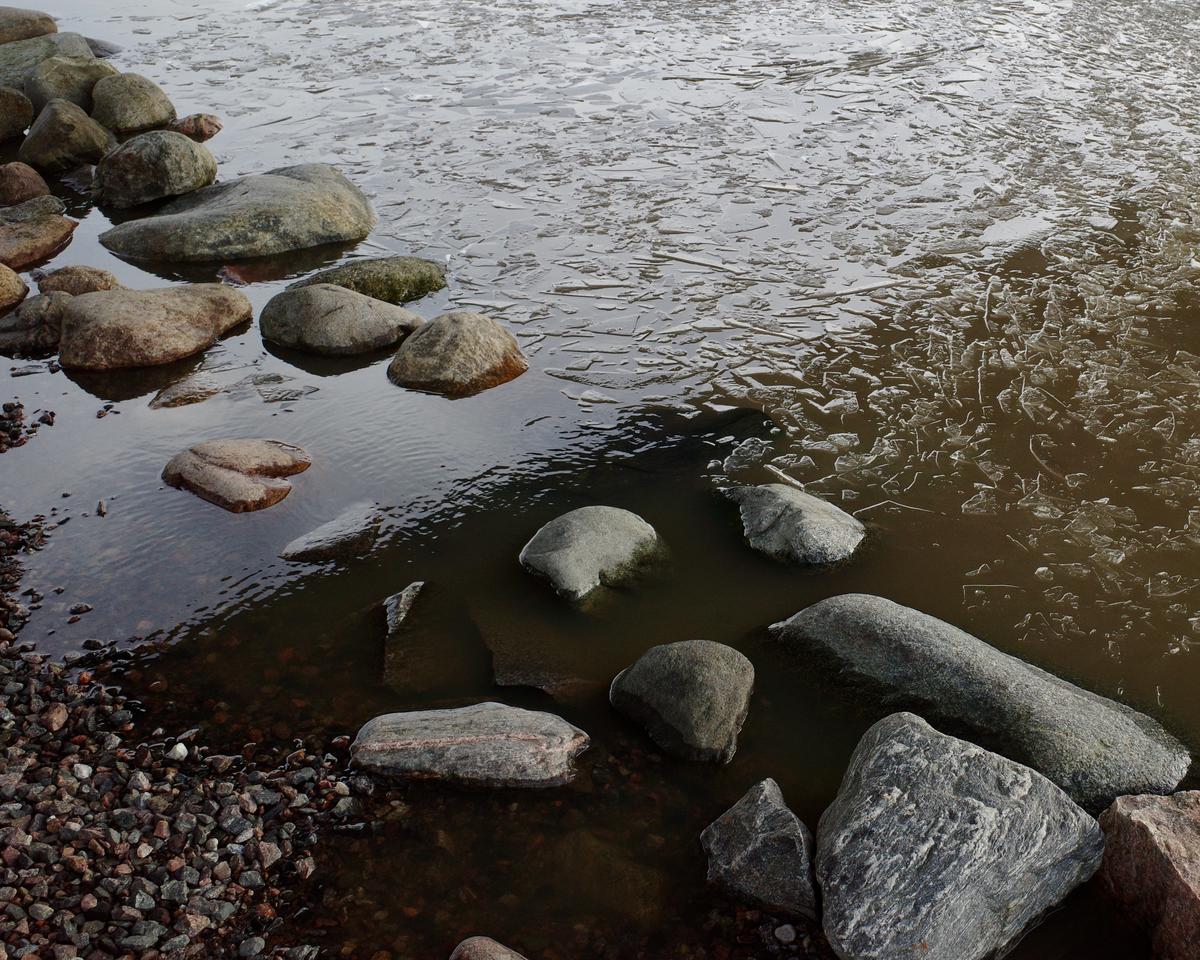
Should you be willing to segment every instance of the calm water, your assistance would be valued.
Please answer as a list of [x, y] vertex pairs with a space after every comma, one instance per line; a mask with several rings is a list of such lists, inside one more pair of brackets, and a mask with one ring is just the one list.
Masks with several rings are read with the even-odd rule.
[[[824, 596], [856, 589], [883, 594], [959, 623], [1001, 647], [1151, 712], [1192, 744], [1200, 743], [1200, 667], [1190, 646], [1200, 637], [1200, 335], [1195, 321], [1197, 26], [1188, 3], [513, 3], [143, 2], [129, 15], [86, 0], [63, 0], [62, 26], [124, 44], [119, 63], [159, 80], [183, 113], [211, 109], [227, 122], [212, 147], [225, 178], [307, 160], [335, 162], [373, 197], [382, 224], [357, 248], [221, 270], [260, 306], [294, 274], [346, 257], [405, 252], [445, 261], [451, 287], [414, 307], [427, 317], [455, 305], [491, 311], [513, 327], [531, 360], [530, 374], [479, 397], [453, 402], [398, 390], [385, 379], [386, 355], [333, 364], [265, 348], [253, 326], [192, 361], [137, 376], [86, 378], [0, 369], [0, 390], [58, 418], [0, 464], [4, 503], [15, 514], [70, 518], [29, 565], [29, 583], [48, 595], [24, 634], [54, 652], [78, 650], [85, 639], [166, 641], [149, 706], [178, 723], [201, 723], [210, 741], [328, 739], [387, 709], [495, 698], [557, 710], [593, 734], [579, 784], [535, 797], [414, 791], [396, 831], [371, 839], [333, 838], [310, 919], [359, 955], [442, 957], [460, 936], [483, 931], [537, 956], [633, 956], [731, 948], [727, 906], [704, 890], [697, 832], [759, 776], [773, 775], [810, 825], [833, 795], [851, 747], [871, 717], [762, 645], [763, 627]], [[604, 684], [649, 645], [696, 636], [737, 645], [756, 663], [759, 685], [737, 759], [721, 771], [663, 760], [605, 707]], [[515, 554], [542, 521], [590, 501], [630, 507], [652, 521], [673, 548], [669, 569], [589, 617], [566, 610], [518, 568]], [[818, 578], [775, 567], [749, 551], [713, 482], [772, 480], [769, 464], [856, 512], [873, 527], [870, 548], [856, 565]], [[210, 435], [267, 435], [303, 445], [316, 461], [278, 508], [238, 517], [161, 484], [158, 473], [176, 450]], [[379, 502], [387, 516], [383, 546], [346, 568], [295, 568], [275, 559], [283, 544], [357, 501]], [[1013, 952], [1021, 959], [1144, 957], [1085, 890]], [[384, 686], [378, 601], [416, 578], [431, 585], [410, 679]], [[134, 287], [213, 276], [218, 270], [150, 274], [110, 257], [95, 240], [108, 221], [67, 183], [62, 192], [83, 224], [57, 262], [103, 265]], [[200, 404], [152, 408], [157, 391], [195, 373], [224, 389]], [[504, 669], [571, 681], [555, 694], [494, 684], [493, 661]], [[83, 601], [96, 609], [69, 625], [67, 608]]]

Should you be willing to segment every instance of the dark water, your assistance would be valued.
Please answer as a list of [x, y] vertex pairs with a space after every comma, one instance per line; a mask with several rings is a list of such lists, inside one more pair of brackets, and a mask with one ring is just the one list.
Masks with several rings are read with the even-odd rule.
[[[737, 950], [733, 908], [705, 892], [697, 832], [757, 778], [771, 774], [810, 825], [830, 798], [868, 713], [762, 645], [763, 628], [819, 598], [851, 590], [880, 593], [956, 622], [1002, 648], [1152, 713], [1191, 744], [1200, 740], [1199, 670], [1190, 648], [1200, 635], [1200, 337], [1196, 323], [1196, 20], [1183, 3], [461, 3], [143, 3], [134, 12], [63, 0], [63, 25], [125, 44], [120, 63], [160, 80], [183, 112], [214, 110], [228, 126], [212, 145], [225, 178], [307, 160], [336, 162], [372, 195], [382, 223], [359, 247], [224, 270], [260, 307], [288, 278], [341, 259], [395, 251], [446, 261], [452, 285], [415, 308], [428, 317], [453, 304], [491, 311], [513, 327], [533, 364], [527, 376], [475, 398], [453, 402], [393, 388], [382, 356], [332, 364], [266, 349], [253, 324], [192, 361], [135, 376], [84, 378], [0, 370], [3, 394], [57, 413], [57, 424], [0, 462], [0, 490], [13, 515], [70, 518], [29, 565], [29, 582], [48, 595], [24, 634], [53, 652], [77, 651], [87, 638], [170, 646], [147, 671], [149, 708], [227, 745], [305, 737], [321, 743], [383, 710], [494, 698], [556, 710], [588, 730], [595, 742], [577, 786], [535, 796], [413, 791], [388, 835], [332, 838], [309, 923], [363, 955], [442, 957], [461, 935], [484, 931], [537, 956], [644, 956]], [[697, 636], [737, 645], [756, 663], [758, 687], [737, 758], [723, 770], [663, 760], [605, 707], [604, 684], [649, 645]], [[588, 616], [569, 611], [519, 570], [515, 555], [538, 525], [565, 509], [596, 501], [635, 509], [671, 544], [671, 566]], [[776, 567], [746, 549], [713, 480], [770, 481], [769, 464], [872, 524], [870, 549], [852, 566], [816, 578]], [[179, 449], [207, 436], [269, 435], [305, 446], [315, 460], [284, 503], [260, 514], [233, 516], [160, 483], [161, 466]], [[1085, 890], [1013, 952], [1022, 960], [1145, 956]], [[296, 568], [275, 558], [287, 541], [360, 501], [380, 503], [387, 517], [383, 546], [348, 567]], [[427, 617], [407, 684], [383, 685], [379, 600], [417, 578], [430, 583]], [[104, 265], [134, 287], [210, 277], [219, 270], [147, 272], [109, 257], [95, 240], [108, 221], [68, 184], [61, 189], [82, 225], [57, 262]], [[492, 648], [573, 683], [551, 695], [493, 683]], [[198, 404], [156, 409], [155, 393], [194, 374], [221, 391]], [[96, 608], [72, 625], [66, 611], [80, 601]]]

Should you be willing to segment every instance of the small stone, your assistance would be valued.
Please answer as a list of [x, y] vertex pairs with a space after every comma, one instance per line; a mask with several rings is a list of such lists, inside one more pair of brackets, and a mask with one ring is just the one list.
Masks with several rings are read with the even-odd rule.
[[40, 716], [40, 722], [46, 729], [52, 732], [57, 732], [63, 729], [69, 717], [68, 707], [61, 703], [54, 703], [44, 709]]
[[242, 958], [251, 958], [256, 957], [262, 953], [266, 946], [266, 941], [261, 937], [255, 936], [246, 939], [241, 942], [238, 948], [238, 956]]
[[199, 113], [174, 120], [168, 125], [168, 129], [181, 134], [198, 143], [206, 142], [216, 136], [222, 129], [222, 123], [215, 115]]
[[174, 106], [161, 88], [146, 77], [131, 72], [103, 78], [97, 82], [92, 92], [94, 104], [92, 116], [97, 123], [117, 134], [128, 135], [165, 126], [176, 118]]
[[766, 484], [759, 486], [736, 487], [726, 490], [726, 496], [739, 505], [746, 539], [756, 550], [782, 562], [810, 566], [825, 566], [843, 562], [852, 556], [864, 539], [865, 529], [860, 521], [834, 505], [785, 484]]
[[181, 743], [176, 743], [165, 753], [166, 759], [178, 762], [186, 759], [188, 755], [187, 747]]
[[780, 943], [789, 944], [794, 943], [797, 937], [797, 932], [794, 926], [790, 924], [784, 924], [774, 929], [774, 936]]
[[90, 779], [93, 773], [93, 768], [87, 764], [81, 763], [77, 763], [72, 766], [72, 774], [79, 780], [86, 780]]

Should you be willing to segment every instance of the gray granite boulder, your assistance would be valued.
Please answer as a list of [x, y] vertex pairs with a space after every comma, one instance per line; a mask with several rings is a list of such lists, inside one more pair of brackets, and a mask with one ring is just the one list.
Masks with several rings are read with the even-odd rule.
[[818, 566], [839, 563], [852, 556], [865, 537], [865, 528], [857, 519], [834, 505], [785, 484], [732, 487], [725, 491], [727, 497], [739, 506], [746, 539], [755, 549], [781, 562], [801, 565]]
[[574, 601], [582, 601], [600, 586], [616, 587], [636, 577], [649, 562], [662, 552], [662, 544], [654, 528], [639, 516], [627, 510], [605, 506], [588, 506], [568, 512], [544, 525], [522, 549], [518, 560], [526, 570], [549, 581], [559, 594]]
[[769, 778], [755, 785], [732, 807], [706, 828], [701, 835], [701, 844], [708, 858], [708, 881], [735, 898], [773, 912], [818, 919], [818, 900], [813, 873], [815, 850], [813, 837], [806, 825], [787, 807], [778, 784]]
[[54, 255], [68, 243], [77, 225], [75, 221], [61, 215], [65, 206], [54, 196], [39, 196], [16, 205], [0, 208], [0, 262], [13, 270], [21, 271]]
[[61, 337], [62, 317], [71, 297], [63, 292], [28, 297], [13, 310], [0, 318], [0, 353], [8, 355], [16, 354], [37, 355], [54, 352], [57, 348]]
[[481, 936], [473, 936], [459, 943], [451, 954], [450, 960], [527, 960], [522, 955], [489, 938]]
[[85, 38], [75, 33], [52, 33], [0, 44], [0, 85], [22, 90], [27, 75], [42, 61], [57, 56], [77, 58], [87, 58], [93, 56], [90, 46]]
[[617, 711], [639, 723], [663, 750], [680, 758], [728, 763], [736, 753], [738, 736], [747, 716], [754, 685], [754, 667], [739, 651], [722, 644], [703, 640], [690, 640], [655, 646], [613, 679], [608, 698]]
[[30, 126], [34, 117], [34, 108], [28, 97], [19, 90], [10, 87], [0, 86], [0, 143], [21, 136]]
[[7, 44], [56, 33], [58, 28], [55, 19], [47, 13], [35, 10], [10, 6], [0, 6], [0, 44]]
[[302, 351], [326, 355], [352, 355], [365, 353], [396, 345], [424, 322], [419, 316], [401, 307], [331, 284], [319, 284], [282, 291], [269, 301], [260, 315], [260, 330], [264, 340]]
[[288, 543], [280, 553], [282, 559], [293, 562], [320, 562], [351, 559], [369, 552], [377, 540], [381, 517], [373, 505], [359, 504], [349, 508], [333, 519]]
[[166, 126], [176, 118], [175, 107], [162, 89], [146, 77], [132, 73], [119, 73], [99, 79], [92, 91], [93, 106], [91, 115], [99, 124], [120, 135], [128, 135]]
[[53, 173], [62, 173], [83, 165], [96, 163], [118, 143], [109, 131], [92, 120], [81, 108], [66, 100], [53, 100], [39, 113], [18, 151], [18, 159], [37, 169]]
[[387, 257], [357, 260], [321, 272], [292, 284], [293, 289], [318, 284], [333, 284], [372, 298], [394, 304], [402, 304], [422, 297], [446, 286], [445, 272], [441, 265], [429, 260], [404, 256]]
[[98, 81], [108, 76], [116, 75], [118, 71], [107, 62], [89, 55], [85, 57], [71, 57], [57, 56], [41, 61], [25, 78], [24, 91], [31, 103], [35, 113], [39, 113], [51, 100], [60, 99], [74, 103], [89, 114], [93, 106], [92, 91]]
[[437, 316], [404, 341], [387, 369], [389, 378], [400, 386], [458, 397], [469, 396], [512, 380], [528, 371], [528, 363], [513, 335], [495, 319], [469, 311], [454, 311]]
[[351, 747], [351, 758], [357, 766], [384, 776], [500, 787], [549, 787], [569, 782], [575, 776], [574, 759], [591, 744], [586, 733], [555, 715], [493, 703], [483, 703], [461, 708], [393, 713], [376, 717], [361, 728]]
[[1098, 823], [1053, 783], [1027, 767], [936, 731], [914, 714], [894, 714], [876, 723], [863, 736], [853, 754], [836, 798], [823, 814], [818, 827], [816, 873], [823, 900], [823, 928], [831, 946], [845, 960], [911, 957], [926, 960], [982, 960], [998, 954], [1096, 871], [1101, 861], [1104, 841]]
[[239, 513], [263, 509], [278, 503], [291, 492], [292, 486], [285, 478], [307, 470], [312, 461], [302, 448], [275, 440], [251, 438], [204, 441], [176, 454], [165, 467], [162, 477], [171, 486], [186, 490], [231, 512]]
[[363, 240], [375, 223], [374, 213], [362, 192], [334, 168], [320, 163], [279, 169], [217, 184], [169, 202], [155, 215], [120, 224], [100, 236], [102, 244], [117, 255], [133, 260], [198, 262], [232, 260], [273, 255], [329, 243]]
[[216, 160], [207, 148], [178, 133], [162, 130], [157, 130], [134, 136], [106, 154], [98, 163], [94, 177], [94, 190], [98, 202], [116, 208], [127, 208], [157, 200], [187, 194], [207, 186], [215, 180], [217, 172]]
[[71, 265], [44, 272], [35, 272], [34, 276], [37, 281], [40, 293], [62, 292], [75, 296], [98, 291], [125, 289], [112, 273], [104, 269], [82, 265]]
[[1007, 757], [1030, 766], [1051, 779], [1088, 810], [1098, 813], [1118, 796], [1131, 793], [1169, 793], [1181, 781], [1191, 762], [1187, 749], [1150, 717], [1083, 689], [1001, 651], [941, 620], [876, 596], [853, 594], [826, 599], [771, 627], [771, 635], [810, 669], [822, 666], [865, 695], [862, 703], [878, 703], [880, 710], [911, 709]]

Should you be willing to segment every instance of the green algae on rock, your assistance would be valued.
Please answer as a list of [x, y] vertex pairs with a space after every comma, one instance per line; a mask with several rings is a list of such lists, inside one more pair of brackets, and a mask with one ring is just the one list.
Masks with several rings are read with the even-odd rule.
[[321, 272], [292, 284], [293, 289], [318, 284], [330, 284], [342, 287], [375, 299], [394, 304], [400, 304], [418, 299], [446, 286], [445, 272], [442, 266], [430, 260], [405, 256], [388, 257], [358, 260]]

